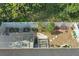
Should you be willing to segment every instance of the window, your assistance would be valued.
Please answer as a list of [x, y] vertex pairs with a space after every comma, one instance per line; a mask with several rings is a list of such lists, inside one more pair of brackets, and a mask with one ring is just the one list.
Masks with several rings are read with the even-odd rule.
[[19, 32], [19, 28], [9, 28], [9, 32]]
[[30, 32], [30, 28], [25, 28], [24, 27], [23, 32]]
[[32, 31], [37, 32], [38, 32], [38, 29], [36, 28], [32, 28]]

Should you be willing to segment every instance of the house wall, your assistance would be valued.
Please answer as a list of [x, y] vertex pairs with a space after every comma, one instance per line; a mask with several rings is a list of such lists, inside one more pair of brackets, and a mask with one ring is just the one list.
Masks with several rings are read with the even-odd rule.
[[[10, 45], [11, 43], [25, 41], [23, 40], [28, 41], [28, 39], [30, 44], [33, 43], [31, 46], [33, 46], [34, 42], [35, 34], [33, 33], [10, 33], [9, 37], [8, 35], [1, 35], [0, 38], [0, 49], [4, 49], [3, 48], [7, 49], [7, 48], [11, 49], [13, 47], [9, 47], [12, 45]], [[30, 41], [31, 38], [33, 41]]]

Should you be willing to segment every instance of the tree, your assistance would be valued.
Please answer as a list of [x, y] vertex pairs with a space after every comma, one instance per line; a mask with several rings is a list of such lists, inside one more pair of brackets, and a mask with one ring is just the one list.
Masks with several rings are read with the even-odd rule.
[[4, 3], [2, 4], [0, 4], [0, 21], [3, 22], [1, 21], [6, 21], [11, 22], [9, 21], [14, 22], [22, 22], [35, 21], [35, 22], [38, 21], [36, 22], [41, 21], [47, 21], [52, 22], [56, 21], [54, 22], [59, 21], [79, 21], [78, 18], [79, 20], [78, 14], [79, 16], [79, 4], [73, 3], [64, 3], [66, 4], [62, 3], [61, 4], [57, 3], [51, 4], [47, 3], [49, 4], [43, 3], [44, 4], [40, 3], [6, 3], [8, 4]]

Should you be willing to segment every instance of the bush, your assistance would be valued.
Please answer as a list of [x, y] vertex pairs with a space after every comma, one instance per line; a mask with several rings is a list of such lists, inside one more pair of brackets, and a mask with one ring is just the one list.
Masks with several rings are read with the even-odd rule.
[[45, 22], [39, 22], [38, 25], [38, 31], [42, 32], [45, 31], [45, 27], [46, 27], [44, 23]]
[[55, 26], [54, 23], [49, 22], [46, 24], [43, 22], [39, 22], [38, 26], [39, 24], [39, 26], [38, 30], [42, 32], [52, 32]]
[[54, 30], [55, 24], [53, 23], [48, 23], [48, 27], [47, 25], [46, 29], [48, 32], [52, 32]]

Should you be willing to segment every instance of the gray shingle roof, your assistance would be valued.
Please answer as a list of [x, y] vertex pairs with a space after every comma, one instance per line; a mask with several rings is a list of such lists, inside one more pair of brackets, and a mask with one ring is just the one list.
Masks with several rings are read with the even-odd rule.
[[36, 22], [2, 22], [2, 25], [0, 26], [5, 27], [16, 27], [20, 28], [25, 27], [32, 27], [30, 28], [34, 27], [33, 28], [39, 27], [38, 26]]

